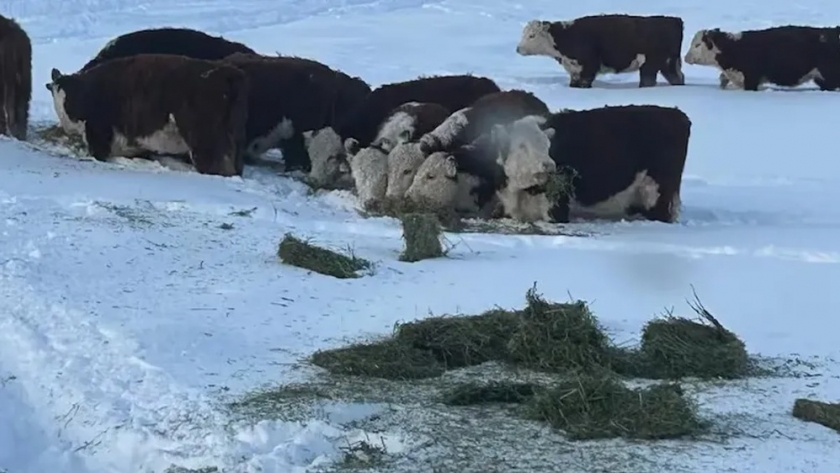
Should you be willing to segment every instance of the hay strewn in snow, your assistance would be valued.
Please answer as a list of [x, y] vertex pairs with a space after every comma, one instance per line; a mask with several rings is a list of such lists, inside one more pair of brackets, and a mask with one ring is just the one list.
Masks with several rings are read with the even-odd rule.
[[840, 433], [840, 403], [830, 403], [810, 400], [801, 398], [795, 400], [792, 412], [793, 416], [804, 421], [813, 422], [834, 430]]
[[319, 247], [298, 238], [287, 232], [278, 246], [278, 255], [283, 263], [295, 266], [338, 278], [355, 278], [359, 277], [358, 271], [366, 270], [371, 268], [371, 262], [352, 256], [347, 256], [334, 251]]
[[410, 213], [404, 214], [400, 217], [403, 230], [403, 238], [405, 247], [399, 258], [401, 262], [414, 262], [444, 256], [444, 251], [440, 239], [442, 235], [441, 227], [437, 217], [433, 214]]

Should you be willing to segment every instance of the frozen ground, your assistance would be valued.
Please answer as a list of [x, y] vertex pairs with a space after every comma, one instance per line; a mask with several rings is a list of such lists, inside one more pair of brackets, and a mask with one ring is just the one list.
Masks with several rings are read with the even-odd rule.
[[[227, 35], [266, 53], [277, 51], [316, 58], [376, 84], [434, 73], [470, 71], [491, 76], [503, 86], [531, 89], [552, 107], [589, 108], [606, 104], [649, 103], [680, 106], [694, 121], [683, 190], [684, 211], [680, 224], [633, 223], [572, 225], [597, 233], [595, 237], [457, 235], [453, 258], [411, 264], [397, 263], [400, 229], [391, 219], [361, 219], [351, 197], [339, 193], [311, 196], [302, 184], [252, 169], [242, 179], [201, 176], [138, 163], [99, 164], [58, 157], [8, 139], [0, 142], [0, 470], [16, 473], [160, 472], [172, 462], [191, 468], [216, 463], [233, 471], [296, 472], [338, 458], [340, 446], [365, 437], [370, 414], [386, 412], [379, 406], [328, 406], [320, 418], [231, 425], [217, 403], [267, 383], [299, 382], [305, 373], [293, 367], [300, 357], [348, 338], [389, 332], [394, 322], [436, 313], [482, 311], [494, 305], [521, 306], [525, 290], [535, 281], [547, 298], [559, 300], [571, 295], [592, 301], [597, 315], [619, 339], [634, 339], [645, 321], [669, 305], [681, 309], [693, 283], [708, 307], [754, 351], [765, 356], [798, 358], [813, 363], [809, 377], [743, 382], [698, 393], [706, 415], [739, 420], [725, 442], [610, 445], [614, 462], [600, 471], [770, 472], [835, 472], [840, 461], [838, 435], [818, 426], [794, 421], [788, 414], [795, 397], [840, 398], [836, 309], [840, 304], [840, 166], [834, 156], [840, 94], [806, 90], [751, 93], [717, 90], [714, 70], [686, 66], [687, 86], [637, 90], [635, 75], [602, 78], [593, 90], [569, 90], [565, 74], [550, 59], [517, 57], [514, 50], [523, 22], [533, 18], [563, 18], [608, 11], [677, 14], [685, 18], [687, 42], [696, 29], [708, 26], [741, 29], [775, 24], [840, 22], [838, 2], [741, 1], [721, 6], [695, 0], [649, 0], [642, 11], [604, 0], [563, 5], [545, 0], [531, 2], [383, 0], [222, 1], [1, 0], [0, 12], [18, 18], [35, 42], [33, 120], [55, 120], [44, 84], [52, 67], [75, 71], [112, 36], [137, 28], [165, 24], [185, 25]], [[334, 280], [277, 264], [275, 246], [287, 230], [333, 246], [353, 246], [358, 254], [379, 263], [375, 275], [351, 281]], [[491, 459], [458, 464], [459, 470], [542, 471], [592, 471], [603, 452], [567, 444], [532, 426], [533, 435], [546, 438]], [[442, 450], [505, 445], [520, 430], [496, 431], [470, 443], [428, 448], [428, 440], [399, 427], [428, 416], [419, 410], [398, 409], [382, 437], [404, 471], [432, 471]]]

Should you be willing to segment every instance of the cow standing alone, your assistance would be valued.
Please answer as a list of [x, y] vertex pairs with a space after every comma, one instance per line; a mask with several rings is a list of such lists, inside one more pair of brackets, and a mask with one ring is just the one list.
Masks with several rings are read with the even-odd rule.
[[15, 20], [0, 15], [0, 107], [2, 111], [0, 115], [0, 133], [22, 140], [26, 140], [29, 118], [29, 109], [32, 91], [32, 50], [31, 41], [27, 34]]
[[560, 63], [571, 77], [569, 87], [590, 89], [598, 73], [626, 73], [639, 71], [640, 76], [639, 87], [651, 87], [656, 85], [656, 76], [660, 72], [670, 85], [684, 85], [685, 81], [682, 71], [681, 49], [684, 26], [681, 18], [669, 16], [639, 16], [620, 14], [586, 16], [567, 21], [551, 21], [531, 20], [524, 27], [520, 41], [516, 49], [517, 53], [524, 56], [542, 55], [552, 57]]
[[730, 83], [745, 90], [756, 91], [763, 83], [772, 83], [785, 87], [795, 87], [813, 80], [821, 90], [835, 90], [840, 88], [840, 27], [779, 26], [765, 29], [736, 32], [724, 32], [718, 28], [698, 31], [693, 37], [685, 59], [687, 64], [712, 66], [720, 69], [720, 87], [724, 88]]
[[239, 69], [214, 62], [172, 55], [138, 55], [105, 62], [86, 71], [63, 76], [56, 68], [51, 71], [52, 82], [45, 85], [52, 95], [56, 113], [65, 132], [82, 135], [91, 155], [99, 161], [118, 156], [141, 157], [151, 154], [188, 155], [198, 172], [226, 176], [241, 175], [243, 165], [241, 155], [244, 142], [247, 113], [248, 77]]

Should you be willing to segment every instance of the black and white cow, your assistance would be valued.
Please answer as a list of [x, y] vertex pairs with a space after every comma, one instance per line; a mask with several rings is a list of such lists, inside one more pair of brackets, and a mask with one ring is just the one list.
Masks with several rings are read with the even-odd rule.
[[699, 30], [693, 37], [685, 59], [687, 64], [711, 66], [720, 69], [720, 88], [726, 88], [730, 83], [745, 90], [757, 91], [762, 84], [770, 83], [785, 87], [796, 87], [812, 80], [823, 90], [835, 90], [840, 88], [840, 27], [779, 26], [765, 29], [736, 32], [725, 32], [718, 28]]
[[629, 73], [638, 71], [640, 76], [639, 87], [651, 87], [656, 85], [656, 77], [660, 72], [670, 85], [684, 85], [684, 76], [682, 72], [681, 49], [684, 27], [682, 18], [670, 16], [638, 16], [622, 14], [606, 14], [581, 17], [573, 20], [561, 21], [532, 20], [525, 25], [516, 52], [524, 56], [548, 56], [558, 61], [570, 76], [570, 88], [591, 88], [597, 75], [603, 73]]

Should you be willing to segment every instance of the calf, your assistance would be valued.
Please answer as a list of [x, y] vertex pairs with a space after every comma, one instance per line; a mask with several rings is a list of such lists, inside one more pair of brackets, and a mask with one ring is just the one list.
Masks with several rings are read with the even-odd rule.
[[83, 66], [81, 71], [87, 70], [103, 62], [113, 59], [133, 56], [139, 54], [170, 54], [186, 56], [194, 59], [213, 60], [218, 60], [235, 53], [256, 53], [252, 49], [238, 42], [228, 40], [222, 37], [212, 36], [203, 32], [187, 28], [164, 27], [140, 30], [125, 34], [112, 39], [99, 51], [97, 55]]
[[388, 183], [386, 195], [391, 198], [398, 198], [404, 194], [413, 181], [416, 172], [426, 157], [435, 152], [450, 150], [470, 143], [491, 130], [493, 126], [500, 124], [508, 124], [527, 116], [548, 116], [550, 111], [546, 104], [531, 93], [520, 90], [511, 90], [489, 94], [476, 101], [472, 106], [464, 108], [454, 113], [434, 130], [421, 137], [417, 143], [408, 143], [398, 146], [391, 152], [388, 162]]
[[541, 126], [545, 121], [545, 117], [529, 116], [507, 125], [496, 125], [469, 145], [462, 146], [449, 152], [434, 152], [423, 162], [405, 196], [408, 200], [433, 206], [443, 210], [454, 207], [460, 213], [487, 217], [493, 214], [496, 206], [500, 204], [505, 215], [518, 220], [530, 222], [549, 219], [550, 204], [546, 194], [546, 187], [550, 177], [557, 169], [549, 154], [550, 140], [553, 130], [542, 130]]
[[0, 107], [2, 111], [0, 115], [0, 134], [4, 134], [22, 141], [26, 139], [28, 126], [29, 112], [32, 90], [31, 66], [32, 58], [32, 48], [30, 38], [15, 20], [0, 15]]
[[656, 76], [660, 72], [670, 85], [684, 85], [685, 81], [682, 71], [681, 50], [684, 26], [682, 18], [669, 16], [639, 16], [620, 14], [607, 14], [581, 17], [570, 21], [550, 21], [532, 20], [525, 25], [520, 41], [516, 49], [517, 53], [524, 56], [542, 55], [551, 57], [558, 61], [570, 76], [570, 88], [591, 88], [596, 76], [601, 73], [627, 73], [639, 71], [639, 87], [651, 87], [656, 85]]
[[691, 123], [687, 115], [678, 109], [649, 105], [609, 106], [579, 111], [565, 111], [553, 114], [543, 126], [554, 129], [550, 154], [560, 171], [575, 171], [565, 175], [572, 180], [573, 196], [562, 196], [552, 211], [554, 221], [567, 222], [571, 218], [619, 219], [639, 215], [647, 219], [670, 223], [678, 219], [680, 207], [680, 188], [689, 142]]
[[67, 132], [81, 135], [91, 155], [99, 161], [118, 156], [137, 157], [154, 153], [174, 155], [188, 155], [198, 172], [225, 176], [242, 175], [241, 151], [244, 141], [247, 112], [248, 83], [246, 75], [237, 68], [213, 62], [172, 55], [137, 55], [108, 61], [85, 71], [63, 76], [58, 69], [52, 69], [52, 82], [45, 85], [52, 95], [60, 126]]
[[[322, 174], [329, 168], [328, 162], [345, 161], [333, 167], [338, 174], [339, 167], [346, 170], [346, 158], [339, 153], [315, 153], [320, 164], [314, 165], [307, 148], [307, 142], [314, 146], [313, 142], [321, 146], [322, 141], [332, 142], [326, 134], [316, 140], [314, 133], [304, 136], [304, 132], [332, 126], [347, 113], [360, 105], [370, 92], [370, 88], [363, 80], [333, 69], [317, 61], [302, 58], [285, 56], [264, 56], [252, 54], [235, 54], [225, 58], [222, 63], [236, 66], [248, 75], [250, 84], [249, 109], [246, 137], [248, 144], [246, 157], [254, 159], [270, 149], [278, 147], [282, 150], [286, 171], [300, 170], [310, 173], [310, 177], [320, 185], [329, 185], [342, 177], [337, 174]], [[340, 144], [341, 140], [336, 136], [335, 141]]]
[[745, 90], [757, 91], [762, 84], [771, 83], [785, 87], [795, 87], [813, 80], [821, 90], [835, 90], [840, 88], [840, 27], [779, 26], [765, 29], [736, 32], [723, 32], [719, 28], [700, 30], [694, 35], [684, 61], [689, 64], [711, 66], [720, 69], [720, 87], [725, 88], [730, 83]]

